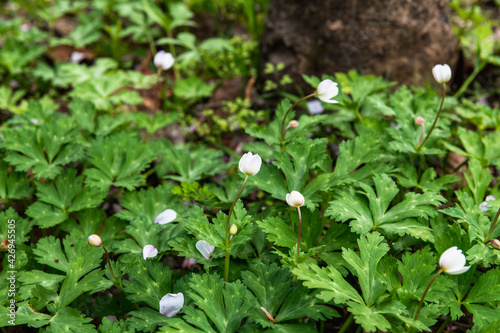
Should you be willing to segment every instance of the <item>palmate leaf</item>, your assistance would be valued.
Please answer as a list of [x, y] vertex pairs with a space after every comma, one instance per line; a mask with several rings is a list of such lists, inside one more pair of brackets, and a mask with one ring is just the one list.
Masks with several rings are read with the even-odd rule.
[[[462, 304], [473, 315], [474, 327], [480, 328], [484, 328], [495, 322], [496, 318], [500, 315], [500, 311], [495, 304], [500, 301], [500, 271], [498, 268], [490, 270], [481, 275], [479, 279], [474, 278], [474, 267], [466, 273], [455, 277], [455, 280], [458, 281], [459, 288], [454, 288], [454, 298], [449, 294], [452, 305], [449, 309], [456, 320], [463, 315], [461, 308]], [[470, 285], [475, 279], [477, 281], [472, 288]]]
[[172, 193], [173, 184], [169, 183], [163, 183], [165, 184], [155, 187], [157, 188], [142, 189], [139, 191], [129, 191], [124, 194], [120, 201], [123, 209], [116, 214], [117, 217], [130, 221], [138, 217], [144, 216], [149, 222], [153, 223], [155, 218], [166, 209], [173, 209], [178, 215], [178, 219], [181, 214], [186, 211], [186, 206], [182, 204], [180, 198]]
[[339, 147], [339, 154], [334, 171], [334, 175], [339, 176], [352, 174], [356, 169], [362, 165], [379, 159], [382, 153], [381, 149], [379, 139], [371, 134], [361, 134], [354, 139], [345, 141], [342, 142]]
[[7, 151], [7, 155], [4, 160], [17, 168], [16, 170], [25, 172], [31, 169], [37, 179], [43, 178], [54, 179], [62, 170], [61, 166], [80, 159], [83, 155], [81, 146], [78, 142], [78, 131], [76, 123], [70, 117], [61, 117], [57, 121], [45, 123], [36, 129], [27, 127], [27, 126], [5, 129], [1, 132], [5, 141], [4, 146]]
[[457, 223], [465, 223], [469, 226], [467, 229], [470, 241], [477, 239], [482, 243], [485, 241], [485, 237], [491, 225], [487, 216], [481, 212], [479, 208], [475, 203], [473, 198], [466, 192], [456, 191], [455, 193], [459, 203], [454, 207], [440, 210], [445, 214], [457, 219]]
[[402, 186], [406, 188], [415, 188], [420, 189], [424, 192], [431, 191], [440, 193], [439, 192], [443, 190], [447, 190], [451, 188], [450, 184], [461, 179], [452, 175], [445, 175], [437, 179], [436, 180], [437, 175], [434, 168], [429, 168], [424, 171], [418, 180], [417, 169], [413, 164], [405, 163], [398, 166], [398, 174], [394, 175], [398, 179], [398, 183]]
[[238, 280], [232, 283], [224, 283], [223, 279], [217, 275], [202, 274], [204, 275], [193, 275], [189, 284], [192, 290], [187, 293], [193, 300], [196, 305], [201, 309], [215, 326], [219, 332], [235, 333], [240, 327], [242, 320], [250, 315], [252, 308], [255, 308], [255, 302], [247, 288]]
[[29, 196], [33, 191], [31, 187], [28, 179], [25, 174], [14, 171], [9, 173], [8, 166], [4, 161], [0, 161], [0, 201], [10, 200], [23, 199]]
[[459, 133], [459, 137], [465, 151], [448, 143], [444, 143], [445, 147], [452, 151], [457, 153], [470, 159], [475, 159], [479, 161], [483, 167], [486, 167], [492, 165], [500, 166], [500, 153], [498, 149], [498, 143], [500, 140], [500, 134], [497, 130], [487, 134], [473, 131], [467, 131], [464, 129], [460, 129]]
[[277, 217], [270, 217], [264, 220], [257, 221], [257, 225], [267, 234], [268, 241], [273, 242], [278, 246], [286, 247], [291, 248], [297, 244], [298, 238], [298, 234], [291, 230], [290, 225], [286, 224], [281, 218]]
[[482, 168], [480, 162], [472, 158], [468, 163], [471, 176], [464, 172], [464, 176], [467, 182], [468, 187], [472, 194], [474, 198], [476, 205], [480, 205], [483, 201], [486, 193], [486, 191], [490, 184], [492, 179], [489, 167]]
[[258, 174], [249, 177], [248, 184], [260, 189], [270, 194], [274, 199], [284, 200], [288, 192], [286, 184], [280, 171], [277, 167], [271, 164], [263, 163], [260, 170]]
[[[175, 145], [164, 139], [158, 147], [159, 153], [162, 157], [161, 161], [157, 164], [156, 169], [158, 176], [162, 178], [173, 179], [178, 181], [191, 183], [199, 180], [208, 175], [213, 175], [225, 171], [229, 165], [223, 163], [223, 152], [221, 151], [210, 149], [204, 146], [191, 147], [182, 145]], [[179, 174], [177, 176], [171, 175], [171, 173]]]
[[382, 230], [388, 234], [409, 234], [414, 237], [429, 241], [434, 239], [430, 229], [416, 220], [417, 217], [427, 219], [438, 214], [433, 206], [437, 206], [446, 201], [441, 195], [433, 192], [428, 192], [421, 194], [410, 192], [406, 194], [403, 201], [388, 209], [399, 190], [393, 180], [385, 174], [378, 174], [373, 177], [376, 192], [369, 186], [360, 182], [356, 184], [362, 191], [355, 191], [353, 187], [335, 192], [335, 200], [331, 201], [325, 215], [330, 216], [336, 220], [344, 222], [350, 221], [351, 230], [363, 235], [373, 230]]
[[59, 175], [53, 182], [36, 182], [37, 193], [38, 201], [28, 207], [26, 214], [34, 219], [36, 224], [43, 228], [54, 226], [67, 220], [70, 213], [79, 211], [99, 205], [104, 199], [106, 193], [96, 188], [83, 187], [83, 175], [77, 176], [77, 171], [69, 167], [64, 174]]
[[[293, 286], [293, 282], [292, 275], [288, 269], [281, 268], [276, 265], [263, 260], [255, 259], [250, 266], [250, 271], [246, 271], [242, 273], [243, 282], [255, 296], [257, 300], [259, 308], [263, 307], [274, 317], [277, 323], [283, 323], [290, 320], [308, 317], [314, 320], [324, 320], [338, 315], [333, 309], [325, 305], [317, 304], [319, 300], [315, 296], [320, 291], [312, 291], [300, 284]], [[268, 326], [268, 320], [263, 312], [258, 312], [255, 319], [265, 327]]]
[[85, 171], [87, 185], [108, 191], [111, 186], [122, 187], [131, 190], [144, 183], [145, 179], [141, 173], [157, 156], [150, 144], [143, 144], [139, 137], [127, 132], [123, 132], [104, 138], [97, 138], [94, 143], [88, 154], [88, 159], [93, 167]]
[[[245, 129], [246, 133], [253, 137], [258, 139], [262, 139], [269, 145], [276, 145], [280, 143], [281, 133], [281, 124], [284, 116], [287, 110], [292, 106], [289, 100], [284, 99], [280, 102], [276, 110], [276, 116], [274, 120], [270, 123], [265, 125], [257, 126], [250, 126]], [[295, 112], [291, 111], [287, 116], [285, 122], [285, 126], [293, 119]]]
[[135, 303], [144, 302], [157, 311], [159, 310], [159, 303], [162, 297], [171, 292], [171, 278], [172, 272], [167, 265], [164, 267], [162, 263], [148, 260], [144, 261], [142, 258], [136, 260], [133, 266], [135, 268], [129, 272], [130, 277], [129, 281], [124, 280], [123, 283], [128, 299]]
[[158, 326], [163, 326], [168, 325], [171, 319], [160, 313], [156, 310], [149, 308], [141, 308], [132, 312], [128, 313], [132, 316], [128, 321], [130, 328], [134, 330], [134, 332], [154, 332]]

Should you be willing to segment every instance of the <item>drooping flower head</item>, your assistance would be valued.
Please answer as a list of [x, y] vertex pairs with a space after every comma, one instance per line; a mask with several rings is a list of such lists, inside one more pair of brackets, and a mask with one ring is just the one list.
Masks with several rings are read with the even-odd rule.
[[162, 225], [173, 221], [177, 218], [177, 214], [174, 210], [170, 209], [167, 209], [161, 213], [154, 219], [154, 223], [158, 223]]
[[262, 161], [261, 157], [257, 154], [253, 155], [250, 151], [242, 156], [239, 162], [239, 170], [243, 173], [247, 175], [254, 175], [259, 172], [262, 162]]
[[305, 201], [305, 200], [303, 196], [300, 192], [296, 191], [292, 191], [291, 193], [286, 194], [286, 200], [287, 204], [293, 207], [300, 207], [304, 205]]
[[164, 315], [168, 317], [172, 317], [176, 315], [182, 308], [184, 304], [184, 297], [182, 293], [172, 294], [169, 293], [162, 297], [162, 298], [159, 303], [159, 312]]
[[320, 82], [317, 88], [317, 95], [320, 100], [326, 103], [338, 103], [338, 101], [331, 99], [339, 94], [339, 90], [336, 83], [331, 80], [327, 79]]
[[439, 65], [434, 66], [432, 70], [433, 75], [436, 81], [439, 83], [443, 84], [447, 82], [451, 79], [451, 75], [452, 75], [450, 66], [446, 64], [442, 65], [438, 64]]
[[463, 255], [461, 250], [460, 250], [455, 246], [446, 250], [440, 257], [439, 264], [441, 268], [444, 272], [449, 274], [454, 275], [460, 274], [466, 272], [471, 266], [465, 266], [466, 260], [465, 256]]
[[153, 61], [155, 65], [158, 69], [166, 70], [170, 69], [173, 65], [175, 61], [171, 53], [166, 52], [163, 50], [159, 50], [156, 54]]
[[143, 257], [145, 261], [147, 258], [151, 258], [155, 257], [158, 253], [158, 251], [154, 246], [150, 245], [145, 245], [143, 249]]

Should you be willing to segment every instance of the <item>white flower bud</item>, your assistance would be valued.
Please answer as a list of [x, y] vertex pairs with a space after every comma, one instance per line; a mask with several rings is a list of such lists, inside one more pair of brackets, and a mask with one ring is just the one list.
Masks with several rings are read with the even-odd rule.
[[242, 156], [239, 162], [239, 170], [243, 173], [247, 175], [254, 175], [259, 172], [262, 163], [262, 159], [261, 158], [258, 154], [254, 155], [250, 152], [248, 152]]
[[304, 205], [305, 200], [303, 196], [300, 192], [296, 191], [292, 191], [291, 193], [286, 194], [286, 201], [290, 206], [295, 207], [300, 207]]
[[163, 50], [159, 50], [156, 54], [153, 61], [155, 65], [158, 69], [166, 70], [170, 69], [173, 65], [175, 61], [171, 53], [166, 52]]
[[327, 79], [328, 80], [324, 80], [318, 85], [317, 90], [317, 95], [320, 100], [326, 103], [338, 103], [338, 101], [331, 99], [339, 94], [339, 90], [336, 83], [331, 80]]
[[100, 247], [102, 245], [102, 241], [100, 237], [98, 235], [94, 234], [88, 237], [88, 240], [89, 244], [95, 247]]
[[448, 249], [440, 256], [439, 265], [443, 271], [449, 274], [455, 275], [463, 273], [467, 271], [471, 266], [465, 266], [466, 260], [465, 256], [463, 255], [461, 250], [460, 250], [455, 246]]
[[432, 70], [433, 75], [436, 81], [443, 84], [449, 81], [451, 78], [452, 73], [451, 72], [451, 68], [446, 64], [442, 65], [438, 64], [439, 65], [434, 66]]

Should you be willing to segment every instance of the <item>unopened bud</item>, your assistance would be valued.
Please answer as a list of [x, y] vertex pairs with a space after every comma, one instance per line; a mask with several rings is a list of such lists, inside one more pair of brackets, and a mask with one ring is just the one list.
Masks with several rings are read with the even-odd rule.
[[102, 245], [102, 241], [100, 237], [98, 235], [94, 234], [90, 236], [89, 235], [88, 240], [89, 244], [95, 247], [100, 247]]
[[297, 120], [293, 120], [289, 122], [289, 126], [292, 128], [297, 128], [299, 126], [299, 122]]
[[496, 239], [492, 239], [494, 240], [491, 240], [491, 244], [494, 248], [499, 249], [500, 249], [500, 240]]
[[272, 316], [265, 308], [261, 307], [260, 308], [271, 322], [274, 324], [275, 322], [275, 320]]
[[415, 118], [415, 123], [416, 125], [420, 125], [424, 124], [424, 118], [420, 116]]
[[231, 226], [229, 232], [231, 235], [235, 235], [237, 233], [238, 229], [236, 225], [235, 224], [231, 224], [233, 225]]

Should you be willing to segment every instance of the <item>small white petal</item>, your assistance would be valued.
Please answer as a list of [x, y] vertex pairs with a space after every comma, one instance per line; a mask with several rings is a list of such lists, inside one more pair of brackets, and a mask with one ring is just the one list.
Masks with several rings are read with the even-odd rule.
[[492, 195], [488, 196], [487, 196], [485, 200], [486, 201], [492, 201], [496, 200], [495, 196], [490, 196]]
[[184, 297], [182, 293], [172, 294], [169, 293], [162, 297], [162, 298], [159, 303], [159, 312], [164, 315], [168, 317], [172, 317], [176, 315], [183, 307], [184, 303]]
[[155, 257], [158, 253], [158, 251], [154, 246], [150, 245], [145, 245], [143, 249], [143, 257], [145, 261], [147, 258], [151, 258]]
[[74, 51], [71, 53], [70, 60], [72, 63], [79, 63], [84, 59], [86, 58], [85, 54], [81, 52], [75, 51]]
[[460, 274], [468, 270], [470, 266], [465, 267], [466, 259], [461, 250], [460, 250], [455, 246], [446, 250], [440, 257], [439, 263], [442, 270], [447, 273], [455, 275]]
[[161, 213], [154, 219], [154, 223], [158, 223], [162, 225], [173, 221], [177, 218], [177, 214], [174, 210], [170, 209], [167, 209]]
[[318, 98], [322, 101], [326, 103], [338, 103], [338, 101], [334, 100], [331, 99], [339, 94], [339, 90], [336, 83], [328, 79], [327, 80], [323, 80], [318, 86], [317, 88], [317, 92]]
[[452, 275], [456, 275], [461, 274], [469, 270], [471, 266], [465, 266], [462, 268], [458, 269], [454, 271], [448, 271], [447, 273]]
[[484, 202], [483, 202], [479, 205], [479, 209], [483, 212], [487, 212], [489, 210], [490, 206], [486, 201]]
[[210, 259], [211, 252], [212, 254], [214, 250], [215, 249], [213, 245], [212, 247], [209, 243], [203, 240], [201, 240], [196, 243], [196, 247], [198, 250], [207, 260]]

